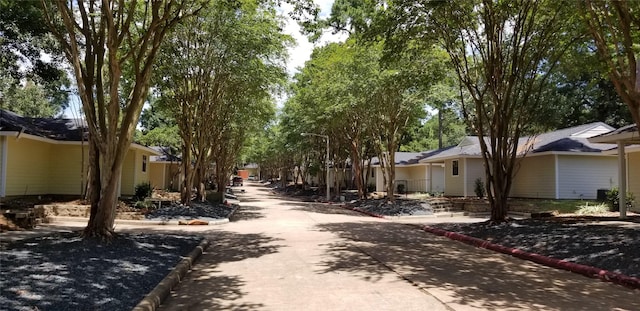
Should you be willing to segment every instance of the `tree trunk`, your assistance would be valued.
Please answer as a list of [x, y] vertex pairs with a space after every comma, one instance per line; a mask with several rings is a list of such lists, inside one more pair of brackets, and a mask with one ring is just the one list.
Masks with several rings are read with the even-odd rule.
[[510, 192], [504, 190], [506, 179], [505, 172], [500, 172], [494, 170], [491, 181], [487, 180], [487, 184], [490, 184], [491, 186], [487, 188], [487, 195], [490, 203], [491, 209], [491, 216], [488, 222], [495, 224], [502, 223], [507, 221], [508, 211], [508, 193]]
[[[94, 202], [95, 198], [92, 198], [92, 211], [95, 211], [91, 216], [87, 226], [84, 230], [83, 237], [95, 238], [100, 240], [107, 241], [114, 237], [115, 233], [114, 228], [114, 222], [116, 213], [118, 188], [119, 181], [121, 173], [121, 165], [115, 164], [106, 172], [108, 166], [104, 166], [101, 175], [103, 178], [100, 183], [101, 186], [99, 195], [92, 194], [92, 197], [99, 197], [99, 202]], [[117, 161], [110, 161], [110, 163]]]
[[353, 165], [354, 178], [353, 178], [356, 183], [356, 187], [358, 192], [358, 199], [364, 199], [366, 195], [366, 191], [365, 186], [366, 181], [363, 181], [362, 174], [361, 158], [359, 152], [359, 144], [357, 140], [353, 140], [350, 145], [351, 153], [351, 158]]
[[181, 203], [185, 205], [190, 205], [192, 194], [192, 190], [193, 170], [191, 166], [191, 150], [190, 146], [185, 146], [181, 149], [183, 149], [183, 159], [182, 157], [183, 172], [184, 176], [181, 188]]
[[387, 182], [388, 189], [387, 190], [388, 200], [391, 202], [395, 202], [395, 152], [392, 150], [388, 152], [387, 174], [388, 177]]

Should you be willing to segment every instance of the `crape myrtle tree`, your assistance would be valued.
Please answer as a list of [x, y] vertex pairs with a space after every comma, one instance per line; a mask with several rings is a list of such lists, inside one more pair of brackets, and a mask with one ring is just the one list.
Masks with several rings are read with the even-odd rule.
[[425, 12], [425, 20], [431, 24], [433, 32], [449, 54], [461, 84], [471, 97], [471, 101], [462, 103], [463, 113], [469, 125], [478, 136], [486, 175], [487, 194], [491, 207], [491, 222], [497, 223], [504, 222], [507, 216], [507, 202], [516, 168], [517, 159], [525, 150], [520, 150], [518, 142], [522, 136], [531, 133], [542, 118], [549, 113], [539, 99], [546, 85], [546, 80], [558, 60], [570, 45], [571, 26], [575, 21], [570, 14], [571, 5], [564, 1], [502, 1], [482, 0], [471, 1], [435, 2], [431, 10]]
[[[260, 129], [275, 114], [271, 94], [285, 79], [283, 64], [286, 46], [290, 41], [290, 37], [280, 32], [280, 19], [275, 10], [275, 1], [214, 1], [196, 17], [178, 26], [163, 46], [157, 68], [159, 73], [156, 80], [160, 95], [161, 107], [175, 117], [182, 141], [182, 168], [184, 181], [180, 191], [183, 204], [189, 204], [192, 197], [192, 187], [197, 189], [196, 200], [205, 200], [205, 181], [209, 180], [211, 162], [215, 162], [215, 183], [219, 192], [223, 192], [240, 156], [246, 137]], [[176, 60], [175, 55], [183, 56]]]
[[589, 0], [579, 2], [583, 18], [594, 41], [598, 55], [605, 64], [609, 77], [621, 99], [628, 107], [640, 133], [640, 20], [640, 1], [632, 1], [624, 0], [620, 1]]
[[46, 21], [62, 48], [73, 70], [89, 133], [89, 193], [91, 205], [90, 218], [83, 236], [108, 240], [112, 238], [119, 183], [123, 161], [131, 143], [136, 126], [149, 91], [152, 68], [162, 41], [166, 34], [181, 20], [197, 13], [203, 5], [200, 1], [182, 0], [151, 0], [147, 1], [125, 0], [86, 0], [72, 1], [58, 0], [54, 1], [42, 0]]
[[397, 51], [419, 48], [429, 49], [436, 43], [447, 51], [461, 87], [460, 98], [471, 98], [461, 102], [462, 113], [471, 131], [478, 135], [485, 169], [488, 196], [492, 211], [490, 222], [505, 222], [507, 213], [507, 200], [516, 168], [517, 156], [522, 155], [517, 146], [521, 136], [535, 133], [542, 118], [549, 114], [549, 105], [540, 101], [540, 96], [546, 85], [546, 80], [558, 60], [572, 43], [570, 39], [580, 39], [575, 27], [577, 20], [572, 13], [574, 6], [571, 1], [487, 0], [465, 1], [419, 1], [399, 0], [358, 7], [363, 8], [338, 20], [354, 23], [369, 37], [381, 36], [385, 38], [386, 50]]
[[372, 140], [372, 145], [378, 156], [389, 201], [394, 201], [395, 183], [395, 152], [399, 150], [402, 137], [411, 125], [415, 124], [417, 120], [425, 117], [425, 100], [428, 91], [434, 83], [443, 77], [446, 55], [443, 50], [431, 45], [426, 48], [416, 44], [414, 39], [406, 37], [404, 41], [408, 48], [389, 50], [385, 27], [389, 22], [384, 21], [386, 9], [393, 2], [346, 0], [336, 0], [333, 5], [331, 14], [327, 19], [308, 24], [304, 29], [316, 36], [325, 28], [330, 28], [337, 32], [345, 32], [363, 48], [375, 53], [374, 64], [370, 65], [373, 74], [356, 76], [356, 89], [365, 90], [353, 95], [367, 103], [368, 113], [372, 119], [368, 122], [372, 125], [367, 134]]
[[[348, 151], [349, 164], [353, 169], [355, 186], [361, 199], [366, 196], [366, 183], [363, 175], [364, 151], [364, 143], [371, 128], [371, 106], [367, 99], [367, 79], [362, 78], [372, 75], [377, 66], [376, 50], [357, 45], [354, 39], [343, 43], [333, 43], [315, 50], [311, 58], [295, 77], [292, 100], [288, 102], [285, 111], [294, 113], [285, 115], [295, 119], [293, 132], [310, 132], [329, 135], [331, 140], [330, 145], [334, 172], [338, 178], [338, 173], [344, 174], [347, 165], [346, 161], [347, 155], [343, 151]], [[324, 159], [324, 141], [307, 137], [303, 142], [315, 142], [313, 148], [309, 148], [308, 143], [301, 146], [307, 146], [305, 154], [315, 154], [316, 158]], [[324, 163], [315, 167], [325, 167]], [[336, 183], [340, 180], [335, 178]]]

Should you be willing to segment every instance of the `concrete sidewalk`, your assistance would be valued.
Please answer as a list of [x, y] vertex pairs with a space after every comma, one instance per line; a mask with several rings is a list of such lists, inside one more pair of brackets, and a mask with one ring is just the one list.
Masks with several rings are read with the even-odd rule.
[[281, 199], [256, 183], [248, 183], [245, 194], [241, 196], [242, 206], [231, 223], [211, 228], [196, 228], [210, 240], [211, 246], [181, 284], [163, 304], [159, 310], [525, 310], [640, 310], [639, 291], [626, 288], [528, 262], [426, 233], [413, 226], [365, 216], [333, 206], [321, 206]]

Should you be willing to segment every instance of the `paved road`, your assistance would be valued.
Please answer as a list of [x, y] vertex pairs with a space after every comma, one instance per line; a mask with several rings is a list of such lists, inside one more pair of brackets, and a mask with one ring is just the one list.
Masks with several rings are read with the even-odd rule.
[[159, 310], [418, 310], [640, 310], [640, 292], [535, 264], [425, 233], [410, 225], [367, 217], [332, 206], [317, 206], [276, 197], [257, 183], [249, 183], [244, 187], [248, 193], [241, 195], [241, 207], [231, 223], [213, 227], [209, 226], [185, 229], [202, 231], [213, 243], [193, 269]]

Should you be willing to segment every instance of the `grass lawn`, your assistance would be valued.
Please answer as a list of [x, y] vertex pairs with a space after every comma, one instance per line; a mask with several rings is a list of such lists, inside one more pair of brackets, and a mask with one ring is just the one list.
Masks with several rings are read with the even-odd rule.
[[584, 206], [588, 204], [589, 206], [602, 204], [603, 203], [593, 200], [536, 200], [528, 202], [528, 203], [538, 208], [538, 210], [545, 211], [556, 211], [561, 214], [574, 213], [578, 211], [580, 207]]

